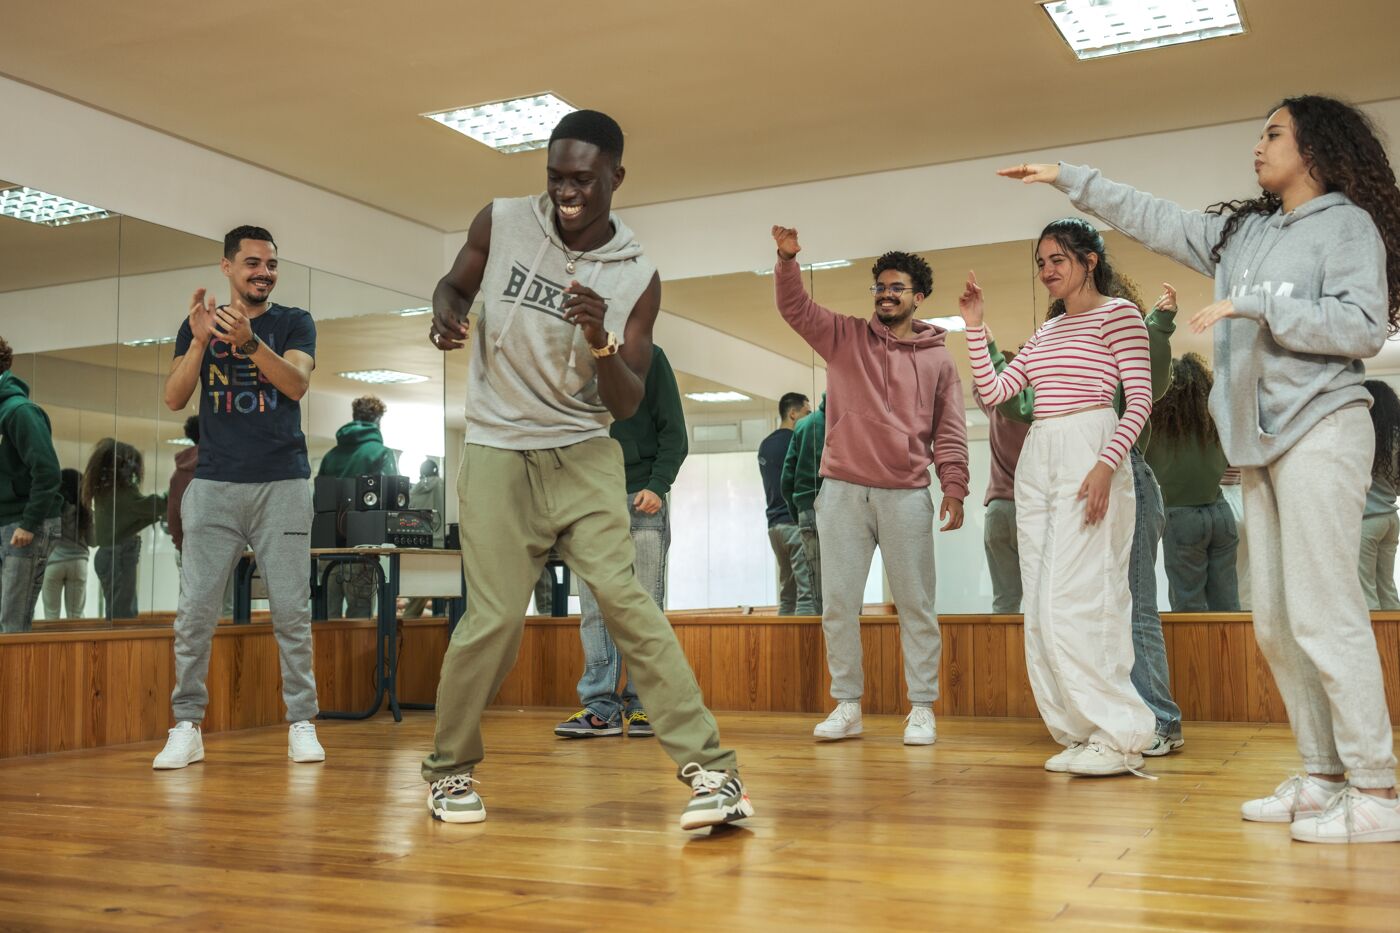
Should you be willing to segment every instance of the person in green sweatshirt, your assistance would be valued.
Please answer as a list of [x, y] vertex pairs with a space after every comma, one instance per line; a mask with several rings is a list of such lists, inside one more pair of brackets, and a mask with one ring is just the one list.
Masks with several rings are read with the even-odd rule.
[[9, 344], [0, 337], [0, 632], [29, 632], [41, 588], [48, 556], [61, 531], [60, 467], [52, 442], [52, 428], [44, 410], [31, 401], [28, 385], [11, 371], [13, 352]]
[[[376, 396], [363, 396], [352, 401], [352, 421], [339, 429], [336, 434], [337, 445], [322, 458], [317, 475], [346, 478], [352, 478], [364, 475], [397, 475], [397, 453], [384, 445], [379, 424], [388, 407]], [[373, 617], [376, 589], [376, 578], [372, 567], [361, 564], [341, 564], [333, 569], [327, 581], [327, 596], [329, 616], [352, 618], [369, 618]]]
[[168, 495], [144, 495], [139, 491], [145, 473], [142, 454], [133, 446], [109, 437], [101, 439], [95, 447], [84, 472], [82, 491], [83, 503], [92, 511], [94, 535], [98, 545], [93, 564], [104, 596], [105, 616], [108, 620], [136, 618], [138, 614], [137, 575], [141, 549], [140, 532], [167, 515]]
[[1166, 510], [1166, 526], [1163, 541], [1164, 565], [1171, 609], [1178, 612], [1236, 611], [1240, 609], [1236, 573], [1238, 534], [1234, 516], [1221, 491], [1220, 478], [1228, 466], [1214, 422], [1206, 406], [1213, 381], [1210, 367], [1198, 353], [1188, 353], [1172, 362], [1171, 387], [1155, 406], [1151, 418], [1153, 442], [1145, 455], [1159, 481]]
[[[634, 416], [612, 423], [608, 432], [622, 449], [632, 540], [636, 549], [635, 571], [638, 581], [662, 610], [665, 603], [666, 562], [671, 538], [667, 496], [688, 452], [687, 431], [675, 376], [663, 349], [653, 344], [651, 365], [645, 378], [643, 399]], [[567, 738], [622, 735], [624, 722], [631, 737], [651, 736], [655, 733], [629, 677], [619, 694], [618, 685], [622, 673], [620, 657], [593, 592], [581, 579], [578, 586], [581, 611], [580, 635], [586, 660], [578, 687], [581, 709], [554, 728], [555, 734]]]
[[815, 512], [815, 501], [822, 484], [820, 468], [826, 433], [825, 398], [824, 392], [819, 407], [795, 424], [782, 467], [780, 484], [783, 498], [787, 501], [790, 511], [796, 516], [803, 553], [810, 570], [814, 614], [820, 615], [823, 611], [820, 548]]

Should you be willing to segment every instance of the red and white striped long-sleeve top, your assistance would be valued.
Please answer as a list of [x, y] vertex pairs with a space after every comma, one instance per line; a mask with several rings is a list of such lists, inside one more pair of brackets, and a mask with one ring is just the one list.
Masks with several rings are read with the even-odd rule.
[[1044, 323], [1000, 375], [989, 360], [984, 327], [968, 328], [966, 335], [975, 390], [987, 405], [996, 405], [1020, 392], [1029, 384], [1035, 388], [1034, 415], [1038, 418], [1061, 415], [1096, 406], [1112, 404], [1118, 383], [1123, 384], [1125, 408], [1116, 430], [1101, 452], [1100, 460], [1114, 470], [1121, 463], [1151, 414], [1152, 398], [1148, 332], [1140, 310], [1130, 302], [1115, 297], [1092, 311], [1058, 316]]

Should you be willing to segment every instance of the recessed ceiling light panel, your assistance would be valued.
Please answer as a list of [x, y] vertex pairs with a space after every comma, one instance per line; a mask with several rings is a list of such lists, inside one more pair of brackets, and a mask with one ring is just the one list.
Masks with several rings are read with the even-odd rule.
[[551, 93], [536, 95], [422, 115], [500, 152], [509, 153], [528, 151], [545, 147], [554, 128], [562, 117], [579, 109]]
[[28, 187], [16, 186], [0, 189], [0, 215], [48, 226], [58, 226], [104, 219], [115, 215], [105, 209], [75, 201]]
[[1062, 37], [1081, 60], [1241, 34], [1247, 30], [1236, 0], [1039, 0]]
[[420, 375], [384, 369], [376, 369], [374, 370], [348, 371], [339, 372], [338, 375], [344, 378], [374, 384], [404, 384], [426, 382], [429, 377]]
[[732, 391], [721, 391], [719, 392], [702, 392], [686, 393], [685, 397], [697, 402], [709, 403], [738, 402], [750, 400], [750, 397], [741, 393]]

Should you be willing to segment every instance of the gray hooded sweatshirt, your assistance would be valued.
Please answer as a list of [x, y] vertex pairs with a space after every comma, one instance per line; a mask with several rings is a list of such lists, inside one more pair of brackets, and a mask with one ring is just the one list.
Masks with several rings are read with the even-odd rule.
[[1187, 209], [1104, 178], [1096, 169], [1061, 163], [1056, 184], [1078, 208], [1099, 217], [1146, 246], [1214, 279], [1216, 300], [1230, 298], [1238, 316], [1221, 320], [1214, 327], [1214, 382], [1209, 406], [1229, 462], [1234, 466], [1263, 467], [1284, 453], [1324, 417], [1348, 405], [1370, 403], [1362, 360], [1375, 356], [1386, 341], [1388, 322], [1388, 297], [1384, 243], [1368, 214], [1339, 192], [1324, 194], [1287, 213], [1248, 215], [1239, 223], [1217, 264], [1209, 257], [1227, 218]]
[[[574, 280], [593, 289], [606, 300], [605, 327], [621, 339], [628, 316], [656, 273], [629, 229], [612, 214], [613, 237], [598, 249], [580, 254], [565, 249], [554, 222], [552, 202], [544, 195], [493, 201], [490, 252], [479, 293], [485, 306], [471, 336], [465, 419], [467, 443], [514, 450], [554, 448], [572, 445], [596, 437], [608, 437], [612, 416], [599, 397], [595, 359], [579, 328], [562, 320], [563, 290]], [[565, 267], [570, 259], [576, 266], [572, 275]]]

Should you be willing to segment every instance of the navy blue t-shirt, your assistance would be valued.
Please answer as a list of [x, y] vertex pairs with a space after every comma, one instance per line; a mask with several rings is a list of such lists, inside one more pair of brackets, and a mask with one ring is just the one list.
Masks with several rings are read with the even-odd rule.
[[[205, 350], [198, 381], [200, 438], [196, 478], [232, 483], [263, 483], [311, 476], [298, 401], [285, 396], [260, 373], [256, 365], [223, 340], [215, 336]], [[249, 322], [256, 337], [282, 357], [290, 350], [299, 350], [314, 357], [316, 336], [313, 318], [303, 309], [270, 304], [267, 311]], [[188, 319], [182, 323], [176, 339], [174, 357], [186, 355], [193, 338]]]
[[781, 490], [781, 472], [793, 431], [781, 427], [768, 436], [758, 447], [758, 461], [766, 499], [766, 513], [769, 527], [786, 524], [796, 524]]

